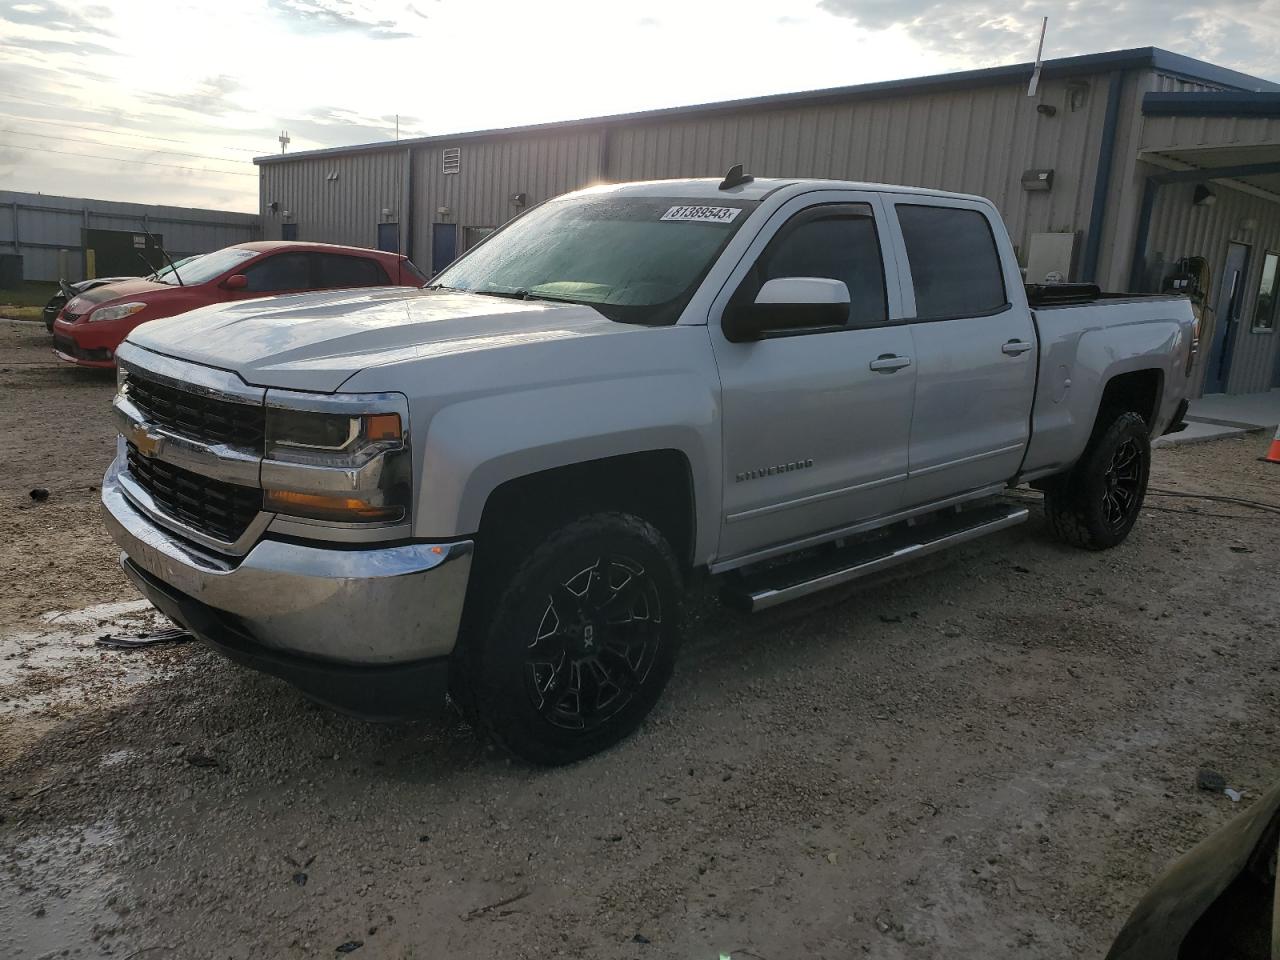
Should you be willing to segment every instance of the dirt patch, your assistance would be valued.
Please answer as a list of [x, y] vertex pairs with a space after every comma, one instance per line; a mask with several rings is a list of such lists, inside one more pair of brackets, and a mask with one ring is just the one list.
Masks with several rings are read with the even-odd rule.
[[[1050, 541], [1037, 505], [1031, 523], [844, 591], [746, 619], [701, 596], [672, 688], [639, 735], [601, 756], [566, 770], [531, 771], [481, 746], [461, 723], [372, 726], [317, 708], [280, 682], [242, 670], [196, 645], [119, 654], [85, 647], [86, 627], [40, 620], [40, 613], [134, 600], [96, 515], [96, 484], [110, 452], [109, 381], [53, 366], [25, 336], [0, 326], [2, 425], [0, 563], [18, 592], [0, 598], [0, 714], [0, 953], [31, 957], [66, 948], [90, 955], [211, 957], [374, 957], [780, 958], [784, 957], [1099, 956], [1159, 868], [1246, 806], [1277, 778], [1277, 518], [1234, 505], [1156, 497], [1124, 546], [1102, 555], [1073, 551]], [[1270, 438], [1255, 436], [1157, 452], [1153, 486], [1276, 501], [1280, 468], [1256, 461]], [[1199, 767], [1220, 770], [1243, 802], [1196, 790]], [[28, 487], [48, 486], [49, 501], [29, 503]], [[33, 691], [14, 673], [42, 675]]]

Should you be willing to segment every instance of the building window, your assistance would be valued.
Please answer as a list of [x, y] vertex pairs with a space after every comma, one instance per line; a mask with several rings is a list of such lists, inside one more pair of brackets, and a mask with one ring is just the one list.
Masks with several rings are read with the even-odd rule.
[[1280, 254], [1268, 251], [1264, 257], [1261, 279], [1253, 316], [1252, 331], [1269, 333], [1275, 330], [1277, 313], [1280, 308]]
[[469, 250], [481, 242], [494, 231], [494, 227], [484, 226], [468, 226], [464, 228], [464, 235], [465, 249]]
[[460, 148], [445, 148], [442, 153], [442, 174], [457, 174], [460, 170]]

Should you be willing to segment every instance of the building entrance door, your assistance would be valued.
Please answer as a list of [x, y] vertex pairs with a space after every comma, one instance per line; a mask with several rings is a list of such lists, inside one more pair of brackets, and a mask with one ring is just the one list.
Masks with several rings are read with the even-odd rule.
[[1215, 308], [1215, 322], [1206, 370], [1203, 392], [1207, 394], [1224, 392], [1229, 377], [1231, 354], [1235, 341], [1235, 332], [1239, 326], [1247, 287], [1246, 283], [1250, 249], [1248, 245], [1233, 242], [1228, 244], [1228, 250]]
[[457, 225], [450, 223], [434, 223], [432, 233], [432, 249], [431, 253], [432, 275], [438, 273], [451, 263], [457, 257]]

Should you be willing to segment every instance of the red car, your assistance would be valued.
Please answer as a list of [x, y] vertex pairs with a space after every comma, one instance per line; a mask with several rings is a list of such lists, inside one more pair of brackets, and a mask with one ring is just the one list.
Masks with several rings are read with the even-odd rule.
[[147, 321], [167, 317], [212, 304], [302, 291], [384, 286], [424, 286], [427, 280], [404, 255], [354, 247], [287, 241], [262, 241], [238, 244], [200, 257], [155, 280], [133, 279], [99, 287], [79, 295], [64, 306], [53, 326], [55, 353], [60, 359], [86, 367], [114, 368], [115, 352], [131, 330]]

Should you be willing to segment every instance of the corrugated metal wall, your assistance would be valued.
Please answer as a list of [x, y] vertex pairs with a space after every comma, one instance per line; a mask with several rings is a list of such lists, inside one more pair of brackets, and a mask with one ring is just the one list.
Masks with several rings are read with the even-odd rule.
[[[261, 193], [264, 239], [280, 239], [282, 225], [287, 222], [297, 223], [299, 240], [376, 247], [378, 223], [399, 222], [402, 214], [404, 150], [391, 148], [384, 152], [380, 151], [261, 165]], [[279, 205], [276, 211], [270, 209], [273, 202]]]
[[85, 272], [81, 230], [85, 228], [139, 232], [143, 226], [162, 237], [165, 249], [173, 259], [261, 238], [259, 217], [254, 214], [191, 208], [92, 200], [5, 191], [0, 191], [0, 253], [16, 249], [24, 258], [24, 278], [31, 280], [59, 280], [59, 250], [68, 251], [68, 280], [83, 279]]
[[1227, 386], [1228, 393], [1248, 393], [1280, 385], [1274, 381], [1279, 353], [1280, 331], [1254, 333], [1250, 329], [1265, 252], [1280, 252], [1280, 202], [1270, 202], [1214, 182], [1211, 188], [1218, 199], [1211, 208], [1193, 204], [1194, 184], [1171, 184], [1161, 187], [1153, 211], [1148, 258], [1154, 268], [1186, 256], [1204, 256], [1213, 269], [1209, 305], [1218, 304], [1228, 243], [1234, 241], [1251, 247], [1242, 322], [1234, 335], [1235, 340]]
[[[414, 234], [410, 250], [424, 269], [431, 264], [431, 224], [438, 222], [458, 224], [460, 245], [468, 227], [498, 227], [522, 209], [509, 201], [512, 194], [525, 193], [528, 205], [594, 182], [720, 175], [737, 161], [759, 176], [810, 176], [916, 185], [985, 195], [997, 203], [1021, 252], [1032, 233], [1086, 231], [1107, 98], [1107, 75], [1071, 77], [1072, 84], [1085, 84], [1085, 98], [1073, 107], [1066, 80], [1046, 80], [1032, 99], [1021, 81], [967, 90], [904, 95], [825, 106], [802, 106], [766, 111], [758, 109], [698, 117], [682, 117], [604, 127], [575, 127], [556, 134], [492, 136], [413, 147], [412, 197]], [[267, 209], [272, 200], [296, 215], [300, 239], [373, 245], [381, 208], [396, 208], [403, 189], [403, 150], [389, 150], [261, 165], [265, 236], [278, 238], [281, 219]], [[1051, 192], [1027, 192], [1020, 184], [1024, 170], [1052, 167], [1055, 178]], [[461, 172], [447, 175], [441, 172], [441, 152], [452, 145], [461, 149]], [[1039, 103], [1056, 108], [1053, 117], [1036, 111]], [[325, 179], [336, 170], [338, 181]]]
[[[750, 173], [766, 176], [804, 176], [902, 184], [980, 194], [996, 202], [1021, 252], [1032, 233], [1086, 230], [1106, 103], [1106, 77], [1079, 77], [1072, 80], [1089, 85], [1083, 104], [1073, 111], [1065, 80], [1043, 82], [1037, 97], [1029, 98], [1022, 83], [838, 104], [685, 119], [625, 127], [612, 133], [608, 150], [610, 179], [622, 180], [721, 175], [733, 162], [743, 162]], [[1055, 177], [1052, 191], [1030, 193], [1020, 186], [1023, 171], [1051, 167]], [[1036, 112], [1038, 103], [1056, 107], [1054, 117]]]
[[[431, 263], [430, 241], [433, 222], [453, 223], [458, 226], [460, 252], [465, 241], [466, 227], [498, 227], [531, 205], [600, 180], [601, 130], [577, 128], [560, 134], [531, 137], [503, 137], [485, 140], [461, 140], [455, 144], [444, 142], [414, 149], [413, 162], [414, 236], [412, 250], [415, 262], [428, 270]], [[460, 150], [459, 173], [442, 173], [442, 152], [452, 146]], [[526, 194], [524, 207], [511, 203], [512, 194]]]

